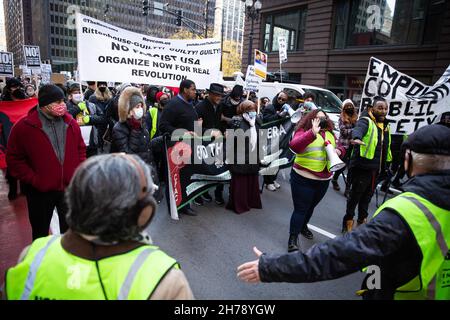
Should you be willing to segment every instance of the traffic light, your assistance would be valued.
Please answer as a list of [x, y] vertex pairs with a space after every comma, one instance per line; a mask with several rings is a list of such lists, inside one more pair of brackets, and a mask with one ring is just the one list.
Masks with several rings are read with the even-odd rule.
[[179, 26], [183, 25], [182, 24], [182, 20], [181, 22], [182, 16], [182, 10], [178, 10], [177, 15], [176, 25]]
[[144, 0], [142, 1], [143, 9], [143, 13], [141, 13], [145, 16], [149, 15], [148, 14], [148, 11], [150, 7], [149, 5], [149, 1], [148, 0]]

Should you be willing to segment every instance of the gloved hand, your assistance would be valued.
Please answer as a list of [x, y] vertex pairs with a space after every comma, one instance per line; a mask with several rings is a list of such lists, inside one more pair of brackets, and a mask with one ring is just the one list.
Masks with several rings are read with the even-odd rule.
[[90, 121], [90, 116], [87, 115], [82, 118], [83, 122], [85, 125], [89, 123]]
[[80, 102], [78, 105], [79, 109], [82, 111], [88, 110], [87, 109], [86, 102], [82, 101], [84, 102]]

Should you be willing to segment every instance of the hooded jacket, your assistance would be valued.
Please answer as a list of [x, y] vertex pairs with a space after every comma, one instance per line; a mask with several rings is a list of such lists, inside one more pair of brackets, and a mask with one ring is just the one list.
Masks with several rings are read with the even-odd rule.
[[63, 119], [67, 127], [65, 145], [64, 160], [62, 165], [58, 158], [47, 135], [42, 128], [41, 120], [39, 119], [37, 107], [33, 107], [26, 116], [18, 121], [13, 127], [8, 141], [7, 156], [8, 167], [12, 176], [32, 186], [41, 192], [56, 191], [63, 191], [70, 182], [75, 170], [81, 162], [85, 160], [86, 156], [86, 147], [82, 138], [80, 128], [70, 114], [66, 112]]
[[[400, 215], [390, 209], [383, 209], [374, 219], [345, 235], [311, 247], [306, 253], [298, 252], [294, 254], [270, 255], [263, 254], [259, 261], [259, 271], [262, 282], [294, 282], [299, 283], [312, 282], [335, 279], [357, 272], [370, 265], [376, 265], [380, 267], [381, 275], [381, 289], [367, 291], [363, 298], [372, 299], [393, 299], [395, 289], [408, 282], [419, 274], [422, 258], [420, 249], [410, 228]], [[413, 192], [426, 199], [443, 209], [450, 210], [450, 170], [429, 174], [417, 175], [404, 184], [404, 192]], [[365, 279], [362, 287], [365, 288]]]
[[130, 87], [123, 91], [119, 99], [118, 108], [119, 121], [114, 126], [112, 132], [112, 139], [111, 152], [124, 152], [128, 154], [137, 154], [144, 161], [148, 164], [153, 164], [153, 157], [150, 140], [149, 131], [146, 124], [145, 118], [141, 118], [141, 124], [139, 128], [131, 126], [128, 116], [130, 108], [130, 100], [133, 95], [139, 95], [142, 99], [144, 111], [144, 117], [146, 114], [146, 108], [141, 91], [138, 88]]
[[281, 117], [278, 112], [280, 112], [284, 104], [282, 105], [278, 103], [278, 97], [280, 93], [278, 93], [273, 99], [271, 104], [268, 105], [264, 108], [263, 113], [263, 123], [266, 123], [280, 119]]

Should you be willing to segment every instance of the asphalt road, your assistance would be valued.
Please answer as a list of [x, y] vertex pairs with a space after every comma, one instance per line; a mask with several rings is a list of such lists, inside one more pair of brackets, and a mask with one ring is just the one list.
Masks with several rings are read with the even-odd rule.
[[[262, 252], [273, 253], [286, 253], [290, 216], [293, 209], [289, 182], [289, 171], [285, 169], [285, 180], [280, 172], [278, 180], [282, 186], [280, 190], [273, 192], [266, 190], [262, 193], [263, 210], [255, 210], [239, 215], [211, 202], [202, 207], [191, 205], [199, 215], [195, 217], [182, 215], [179, 221], [172, 220], [168, 214], [165, 199], [158, 209], [157, 215], [149, 228], [150, 233], [155, 244], [179, 261], [189, 281], [195, 297], [201, 299], [359, 299], [355, 293], [360, 287], [364, 274], [356, 273], [337, 280], [303, 284], [271, 283], [251, 285], [239, 281], [236, 276], [236, 269], [241, 263], [255, 259], [252, 249], [255, 244]], [[346, 202], [342, 191], [335, 192], [330, 185], [329, 190], [315, 211], [310, 223], [334, 235], [340, 235], [341, 221], [345, 213]], [[308, 240], [300, 236], [301, 249], [305, 251], [315, 244], [330, 240], [327, 236], [314, 231], [314, 240]], [[370, 208], [372, 214], [376, 209], [374, 196]], [[225, 187], [225, 200], [228, 195], [228, 187]], [[342, 177], [339, 181], [343, 190]]]

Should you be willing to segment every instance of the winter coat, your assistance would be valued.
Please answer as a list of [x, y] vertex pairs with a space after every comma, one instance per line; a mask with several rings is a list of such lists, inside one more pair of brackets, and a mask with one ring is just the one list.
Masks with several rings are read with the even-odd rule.
[[39, 119], [37, 107], [33, 107], [26, 116], [18, 121], [13, 127], [8, 141], [7, 154], [7, 159], [8, 167], [12, 176], [32, 186], [41, 192], [56, 191], [63, 191], [70, 182], [75, 170], [81, 162], [85, 160], [86, 156], [86, 147], [82, 138], [79, 126], [68, 112], [62, 117], [67, 126], [64, 158], [63, 165], [59, 160], [46, 134], [43, 130], [41, 120]]
[[[395, 289], [405, 284], [419, 274], [422, 260], [422, 255], [419, 247], [409, 227], [403, 219], [396, 211], [389, 209], [383, 209], [374, 219], [345, 235], [314, 246], [305, 253], [299, 251], [294, 254], [272, 255], [262, 255], [259, 261], [259, 271], [262, 282], [294, 282], [298, 283], [328, 280], [339, 278], [357, 272], [370, 265], [376, 265], [380, 267], [381, 275], [381, 290], [369, 290], [363, 297], [369, 299], [393, 299]], [[415, 176], [404, 185], [405, 192], [413, 192], [446, 210], [450, 210], [450, 170], [430, 174], [426, 174]]]
[[220, 108], [220, 103], [215, 109], [209, 99], [205, 99], [197, 104], [195, 108], [197, 112], [199, 119], [201, 118], [203, 119], [202, 126], [203, 132], [209, 129], [221, 129], [221, 118], [222, 112]]
[[132, 128], [128, 122], [117, 122], [114, 126], [112, 133], [112, 139], [111, 152], [123, 152], [129, 154], [136, 154], [144, 161], [148, 164], [153, 164], [153, 157], [148, 128], [143, 120], [140, 128]]
[[162, 112], [159, 127], [161, 134], [167, 134], [171, 135], [175, 129], [184, 129], [188, 131], [194, 131], [194, 122], [198, 120], [198, 115], [193, 105], [185, 101], [180, 96], [176, 96], [170, 100], [165, 107]]
[[131, 108], [130, 103], [131, 97], [136, 95], [141, 97], [143, 105], [144, 103], [144, 99], [140, 90], [137, 88], [130, 87], [123, 91], [118, 102], [118, 113], [119, 121], [114, 126], [112, 130], [112, 139], [111, 152], [124, 152], [128, 154], [137, 154], [144, 161], [148, 164], [153, 164], [153, 156], [151, 146], [149, 128], [147, 127], [145, 117], [147, 116], [145, 104], [143, 107], [144, 109], [144, 118], [135, 121], [133, 125], [133, 120], [128, 118], [129, 112]]
[[[363, 169], [374, 170], [380, 172], [384, 172], [388, 151], [389, 132], [386, 129], [383, 134], [382, 131], [379, 127], [376, 127], [378, 135], [378, 144], [375, 151], [374, 158], [370, 160], [360, 156], [360, 145], [354, 145], [353, 151], [351, 156], [350, 165], [351, 168], [355, 167]], [[355, 127], [352, 132], [352, 139], [355, 140], [357, 139], [362, 140], [366, 133], [368, 129], [369, 124], [367, 119], [362, 117], [369, 117], [367, 111], [364, 111], [357, 122]], [[381, 135], [384, 134], [383, 145], [383, 150], [381, 150]], [[387, 125], [389, 121], [385, 120], [385, 128]]]
[[[231, 102], [231, 98], [229, 94], [225, 96], [224, 96], [219, 104], [219, 108], [221, 111], [224, 117], [231, 119], [235, 116], [237, 115], [237, 108], [239, 105], [243, 100], [242, 98], [239, 103], [239, 104], [235, 105]], [[218, 128], [223, 132], [226, 130], [229, 125], [225, 121], [221, 121], [221, 126]]]
[[[261, 123], [260, 117], [256, 119], [255, 125], [257, 133], [257, 142], [255, 150], [251, 151], [250, 140], [249, 135], [246, 135], [244, 140], [245, 146], [245, 164], [238, 164], [238, 159], [242, 156], [243, 146], [238, 146], [238, 142], [241, 140], [234, 136], [234, 153], [233, 164], [231, 161], [230, 157], [232, 153], [228, 149], [226, 153], [229, 165], [229, 169], [232, 174], [249, 175], [254, 175], [259, 173], [260, 166], [259, 141], [259, 131]], [[230, 128], [236, 130], [241, 129], [245, 132], [250, 129], [250, 124], [241, 116], [234, 116], [230, 124]], [[256, 163], [250, 163], [250, 160], [254, 160], [250, 156], [250, 152], [256, 153]], [[230, 147], [227, 143], [227, 148]]]
[[280, 119], [281, 117], [279, 112], [280, 112], [284, 104], [282, 105], [279, 104], [277, 99], [279, 94], [277, 94], [273, 99], [271, 104], [267, 105], [264, 109], [262, 115], [263, 113], [263, 123], [266, 123]]

